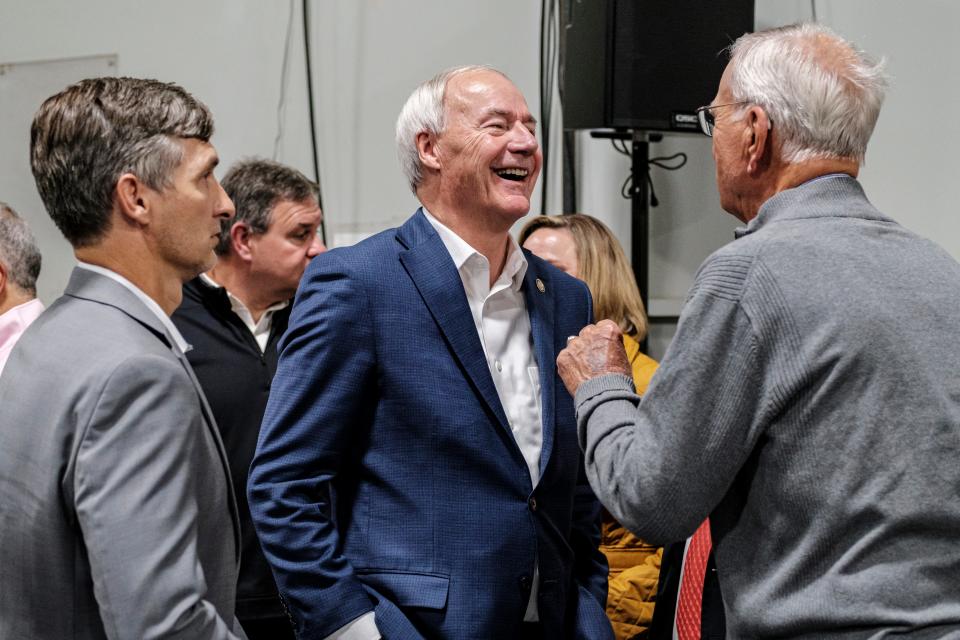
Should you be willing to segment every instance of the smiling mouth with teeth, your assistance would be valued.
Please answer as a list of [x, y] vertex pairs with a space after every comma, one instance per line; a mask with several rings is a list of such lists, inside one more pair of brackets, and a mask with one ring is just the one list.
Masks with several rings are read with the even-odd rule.
[[514, 181], [521, 181], [525, 179], [529, 173], [528, 170], [520, 168], [508, 168], [506, 169], [500, 169], [495, 171], [496, 174], [502, 178]]

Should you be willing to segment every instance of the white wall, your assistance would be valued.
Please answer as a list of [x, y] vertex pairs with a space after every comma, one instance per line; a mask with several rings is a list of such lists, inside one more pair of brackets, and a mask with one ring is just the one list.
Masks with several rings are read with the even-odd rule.
[[[532, 112], [539, 112], [539, 1], [487, 0], [483, 2], [419, 0], [310, 0], [314, 77], [323, 197], [330, 244], [350, 244], [354, 239], [402, 222], [417, 205], [401, 176], [395, 154], [393, 128], [400, 107], [415, 85], [445, 68], [459, 64], [486, 63], [506, 71], [526, 95]], [[119, 0], [76, 2], [68, 0], [34, 0], [0, 3], [0, 64], [71, 58], [100, 54], [117, 54], [118, 73], [177, 82], [209, 105], [215, 116], [217, 130], [213, 140], [225, 166], [244, 155], [273, 155], [284, 48], [290, 6], [295, 10], [284, 114], [284, 133], [277, 158], [312, 175], [303, 55], [301, 1], [173, 0], [162, 2]], [[25, 149], [15, 149], [0, 165], [6, 179], [1, 196], [33, 222], [50, 227], [33, 187]], [[73, 262], [66, 245], [51, 233], [52, 241], [40, 238], [45, 260], [40, 285], [42, 297], [48, 302], [61, 291]]]
[[[524, 92], [534, 113], [538, 113], [539, 2], [508, 0], [311, 0], [314, 65], [325, 211], [335, 245], [403, 221], [415, 206], [394, 159], [393, 127], [397, 111], [415, 84], [441, 69], [455, 64], [488, 63], [505, 70]], [[273, 155], [284, 44], [290, 3], [247, 0], [90, 1], [32, 0], [0, 4], [0, 64], [116, 53], [119, 73], [176, 81], [211, 106], [217, 121], [216, 144], [226, 165], [244, 155]], [[873, 203], [907, 226], [933, 238], [960, 258], [960, 227], [949, 187], [958, 176], [955, 154], [960, 140], [960, 124], [954, 114], [960, 102], [960, 4], [951, 0], [821, 0], [816, 3], [819, 18], [876, 55], [887, 55], [893, 83], [861, 176]], [[651, 145], [652, 156], [687, 151], [690, 164], [676, 173], [654, 169], [653, 178], [662, 206], [651, 210], [651, 299], [651, 313], [669, 313], [683, 296], [697, 266], [715, 248], [730, 240], [736, 222], [718, 208], [708, 138], [684, 135]], [[629, 203], [618, 194], [630, 163], [603, 142], [580, 135], [580, 209], [608, 221], [629, 248]], [[288, 77], [284, 132], [278, 158], [310, 174], [299, 0], [296, 8]], [[811, 3], [806, 0], [764, 0], [757, 5], [757, 26], [764, 27], [811, 18]], [[5, 186], [35, 196], [27, 167], [26, 149], [2, 150]], [[45, 255], [44, 278], [65, 274], [73, 260], [60, 245]], [[0, 193], [31, 219], [44, 216], [36, 200], [27, 204]], [[654, 340], [653, 354], [661, 353], [670, 331]]]
[[[155, 78], [180, 84], [210, 106], [216, 118], [216, 131], [213, 141], [226, 164], [249, 153], [271, 156], [276, 128], [276, 113], [288, 4], [280, 2], [237, 2], [229, 0], [170, 0], [163, 2], [105, 0], [74, 2], [67, 0], [31, 0], [27, 2], [3, 2], [0, 6], [0, 64], [65, 59], [101, 54], [117, 54], [117, 74]], [[3, 149], [1, 161], [4, 188], [15, 192], [0, 195], [34, 224], [51, 228], [32, 183], [26, 148]], [[40, 238], [44, 261], [39, 286], [41, 297], [48, 302], [62, 290], [74, 260], [63, 240], [53, 241], [46, 234]], [[305, 109], [291, 109], [287, 119], [288, 132], [281, 159], [312, 173], [305, 132]], [[304, 105], [303, 66], [294, 65], [291, 74], [289, 102]], [[23, 127], [31, 116], [24, 113], [17, 126]], [[0, 102], [11, 100], [0, 93]]]
[[446, 68], [466, 64], [489, 64], [507, 73], [526, 96], [531, 112], [539, 113], [539, 38], [539, 2], [504, 0], [478, 2], [422, 0], [329, 0], [316, 4], [315, 32], [319, 104], [322, 124], [320, 143], [324, 158], [323, 175], [324, 205], [338, 244], [402, 223], [418, 206], [399, 170], [394, 143], [394, 126], [401, 107], [416, 85]]

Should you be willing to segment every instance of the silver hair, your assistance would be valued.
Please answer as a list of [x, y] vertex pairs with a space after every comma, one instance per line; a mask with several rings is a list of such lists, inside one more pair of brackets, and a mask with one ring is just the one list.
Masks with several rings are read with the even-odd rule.
[[8, 273], [8, 278], [22, 291], [32, 296], [36, 297], [36, 284], [41, 268], [41, 254], [35, 239], [26, 222], [7, 204], [0, 202], [0, 261], [6, 266]]
[[417, 135], [422, 132], [437, 134], [441, 133], [445, 126], [445, 115], [444, 100], [447, 85], [452, 78], [463, 73], [478, 71], [491, 71], [506, 77], [502, 72], [487, 65], [471, 65], [451, 68], [440, 73], [416, 87], [402, 108], [396, 124], [396, 143], [401, 169], [408, 181], [411, 189], [415, 193], [423, 178], [423, 173], [416, 141]]
[[815, 158], [847, 158], [862, 162], [884, 100], [887, 83], [883, 60], [875, 60], [828, 28], [818, 24], [806, 23], [786, 26], [744, 35], [731, 46], [731, 66], [730, 87], [733, 100], [749, 102], [763, 107], [781, 138], [782, 158], [789, 162], [800, 162]]

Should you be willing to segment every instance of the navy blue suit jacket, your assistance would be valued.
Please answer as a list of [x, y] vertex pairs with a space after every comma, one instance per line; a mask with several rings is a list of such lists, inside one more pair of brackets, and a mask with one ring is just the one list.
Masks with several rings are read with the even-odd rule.
[[567, 339], [592, 319], [591, 304], [585, 285], [527, 253], [528, 268], [523, 285], [540, 373], [543, 427], [540, 483], [534, 487], [497, 395], [457, 269], [437, 233], [419, 210], [401, 228], [385, 231], [353, 247], [326, 252], [312, 261], [297, 293], [248, 484], [250, 508], [264, 550], [301, 638], [321, 638], [372, 609], [384, 638], [509, 638], [519, 634], [536, 562], [540, 572], [539, 612], [546, 638], [612, 638], [604, 611], [607, 565], [597, 550], [599, 506], [583, 474], [572, 402], [556, 372], [555, 359]]

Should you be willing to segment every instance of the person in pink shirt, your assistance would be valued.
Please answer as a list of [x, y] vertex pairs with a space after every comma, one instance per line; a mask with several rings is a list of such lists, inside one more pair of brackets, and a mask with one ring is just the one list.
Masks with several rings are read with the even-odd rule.
[[0, 202], [0, 372], [2, 372], [14, 345], [26, 329], [40, 314], [44, 308], [42, 304], [36, 297], [36, 282], [41, 266], [41, 255], [34, 237], [25, 221], [7, 204]]

